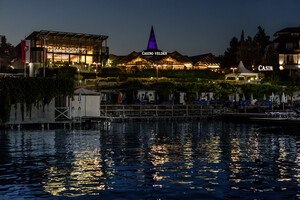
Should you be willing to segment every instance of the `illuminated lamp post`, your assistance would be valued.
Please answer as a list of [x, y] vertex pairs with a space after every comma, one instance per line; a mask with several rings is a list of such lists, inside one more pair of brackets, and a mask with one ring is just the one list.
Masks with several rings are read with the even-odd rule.
[[97, 66], [96, 66], [96, 62], [93, 62], [92, 64], [92, 68], [94, 68], [95, 66], [95, 70]]
[[97, 69], [94, 69], [95, 75], [96, 80], [97, 78]]
[[236, 67], [232, 67], [230, 68], [233, 72], [232, 73], [234, 74], [236, 69], [238, 69]]
[[77, 68], [78, 74], [78, 85], [81, 85], [80, 74], [80, 70], [81, 69]]

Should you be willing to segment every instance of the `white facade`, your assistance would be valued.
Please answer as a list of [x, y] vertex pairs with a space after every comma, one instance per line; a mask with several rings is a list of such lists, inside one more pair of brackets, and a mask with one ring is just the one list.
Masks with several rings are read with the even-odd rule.
[[100, 97], [100, 93], [85, 89], [81, 88], [74, 92], [74, 97], [71, 102], [70, 104], [71, 110], [71, 117], [93, 117], [100, 116], [100, 104], [101, 106]]

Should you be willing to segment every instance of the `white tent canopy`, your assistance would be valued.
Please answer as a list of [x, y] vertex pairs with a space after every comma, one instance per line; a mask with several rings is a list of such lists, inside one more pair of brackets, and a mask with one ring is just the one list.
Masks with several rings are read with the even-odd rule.
[[255, 73], [245, 68], [245, 67], [242, 61], [240, 61], [238, 66], [237, 69], [237, 74], [233, 73], [235, 74], [229, 74], [225, 75], [225, 80], [233, 80], [234, 76], [235, 78], [235, 80], [245, 81], [258, 80], [259, 80], [258, 73]]
[[237, 72], [240, 73], [248, 73], [253, 74], [253, 72], [249, 71], [251, 70], [246, 69], [242, 61], [240, 61], [238, 67], [237, 68]]

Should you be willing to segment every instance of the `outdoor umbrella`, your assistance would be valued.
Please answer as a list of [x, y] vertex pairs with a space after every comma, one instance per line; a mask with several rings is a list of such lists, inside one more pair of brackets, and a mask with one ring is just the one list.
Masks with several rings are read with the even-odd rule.
[[281, 103], [287, 103], [287, 99], [283, 91], [281, 99]]

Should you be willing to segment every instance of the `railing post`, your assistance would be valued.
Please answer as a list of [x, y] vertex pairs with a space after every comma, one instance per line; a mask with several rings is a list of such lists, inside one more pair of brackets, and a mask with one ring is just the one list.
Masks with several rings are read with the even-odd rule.
[[125, 108], [123, 104], [123, 119], [125, 116]]
[[72, 117], [72, 110], [71, 106], [72, 108], [71, 103], [71, 98], [69, 97], [65, 97], [69, 100], [67, 101], [68, 103], [67, 107], [68, 111], [68, 116], [70, 120]]
[[101, 93], [100, 91], [100, 95], [99, 106], [99, 115], [101, 118]]
[[189, 116], [188, 107], [188, 105], [186, 105], [186, 116]]
[[201, 104], [200, 109], [200, 115], [202, 118], [202, 113], [203, 109]]

